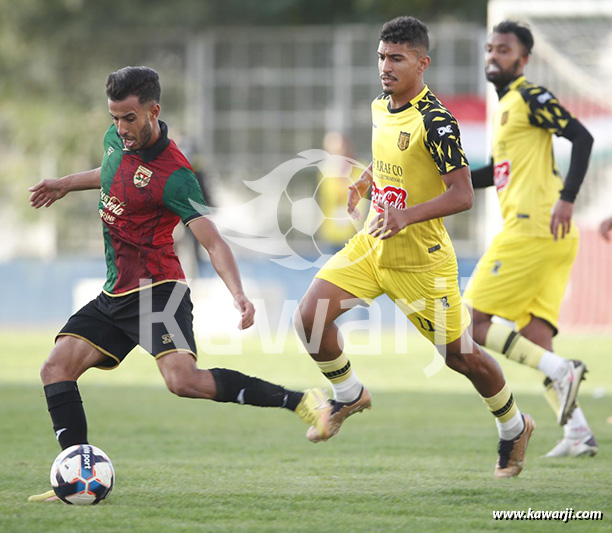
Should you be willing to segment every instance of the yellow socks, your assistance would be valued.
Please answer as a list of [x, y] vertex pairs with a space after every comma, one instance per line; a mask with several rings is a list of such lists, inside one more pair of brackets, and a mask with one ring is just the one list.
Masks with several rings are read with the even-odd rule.
[[511, 440], [519, 435], [523, 429], [524, 425], [522, 416], [515, 402], [511, 392], [507, 384], [495, 395], [491, 397], [482, 399], [495, 417], [500, 438], [504, 440]]
[[490, 326], [486, 336], [485, 345], [488, 348], [504, 355], [510, 359], [537, 369], [539, 362], [546, 350], [522, 336], [521, 334], [502, 324], [492, 323]]
[[363, 386], [356, 374], [351, 368], [351, 364], [347, 356], [343, 353], [336, 359], [332, 361], [320, 362], [315, 362], [323, 374], [331, 383], [334, 392], [334, 396], [337, 401], [348, 403], [358, 398]]

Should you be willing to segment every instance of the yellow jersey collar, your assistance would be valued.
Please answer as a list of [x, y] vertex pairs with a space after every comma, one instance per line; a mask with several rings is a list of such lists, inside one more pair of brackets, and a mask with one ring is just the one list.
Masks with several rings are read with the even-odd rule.
[[393, 114], [399, 113], [406, 110], [413, 106], [426, 95], [429, 91], [429, 87], [425, 84], [421, 92], [418, 94], [406, 104], [396, 109], [390, 109], [390, 102], [388, 103], [387, 108], [388, 111]]
[[499, 100], [506, 94], [512, 90], [515, 90], [520, 84], [524, 83], [526, 79], [524, 74], [522, 74], [510, 82], [502, 89], [497, 92]]

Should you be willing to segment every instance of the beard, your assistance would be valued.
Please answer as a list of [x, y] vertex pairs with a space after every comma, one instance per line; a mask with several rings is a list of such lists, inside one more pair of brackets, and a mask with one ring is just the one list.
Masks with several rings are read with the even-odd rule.
[[141, 150], [146, 147], [151, 139], [152, 135], [152, 129], [151, 125], [147, 122], [139, 132], [140, 144], [137, 150]]
[[505, 86], [515, 78], [519, 69], [520, 65], [520, 59], [517, 59], [515, 63], [509, 68], [505, 70], [500, 70], [496, 72], [485, 72], [486, 80], [494, 84], [497, 88], [501, 88]]

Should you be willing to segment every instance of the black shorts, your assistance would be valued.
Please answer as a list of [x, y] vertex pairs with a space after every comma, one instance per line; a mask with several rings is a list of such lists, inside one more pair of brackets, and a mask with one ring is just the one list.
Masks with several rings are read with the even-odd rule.
[[83, 339], [106, 355], [107, 359], [98, 366], [105, 368], [112, 368], [117, 366], [135, 346], [139, 345], [156, 358], [175, 351], [185, 351], [197, 357], [197, 350], [193, 330], [193, 307], [190, 296], [190, 291], [185, 283], [166, 282], [123, 296], [111, 297], [103, 293], [72, 315], [56, 337], [68, 335]]

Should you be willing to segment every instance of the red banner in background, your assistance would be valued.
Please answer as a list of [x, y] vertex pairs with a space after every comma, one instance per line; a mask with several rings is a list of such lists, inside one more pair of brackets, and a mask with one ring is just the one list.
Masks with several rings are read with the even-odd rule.
[[612, 243], [605, 242], [594, 228], [586, 228], [580, 227], [580, 247], [572, 271], [569, 283], [562, 306], [559, 322], [561, 332], [607, 331], [612, 332]]

